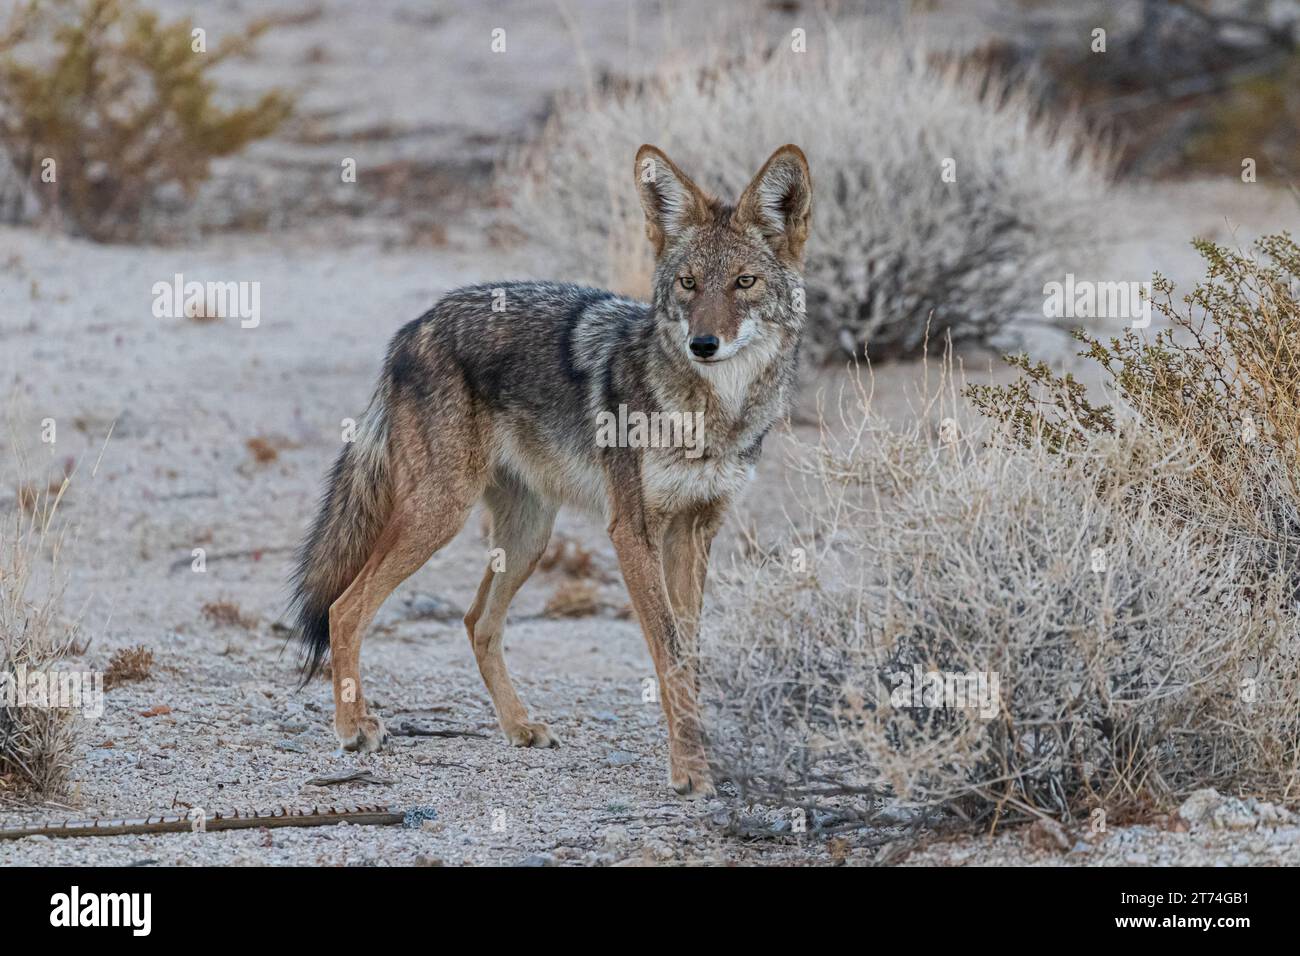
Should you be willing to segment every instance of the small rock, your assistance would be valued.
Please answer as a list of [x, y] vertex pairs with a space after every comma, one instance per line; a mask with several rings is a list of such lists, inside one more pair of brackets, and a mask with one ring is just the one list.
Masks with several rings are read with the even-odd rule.
[[524, 858], [519, 865], [523, 867], [545, 867], [554, 864], [554, 858], [547, 854], [533, 854]]
[[437, 819], [437, 809], [430, 806], [416, 806], [406, 811], [402, 823], [402, 828], [426, 828]]
[[380, 627], [391, 626], [404, 621], [450, 621], [462, 619], [465, 613], [450, 602], [434, 595], [417, 593], [405, 596], [400, 604], [384, 609], [377, 617], [377, 623]]
[[619, 718], [614, 712], [605, 710], [606, 711], [596, 711], [591, 714], [592, 719], [599, 721], [611, 723], [617, 722]]
[[1218, 792], [1212, 788], [1207, 788], [1196, 791], [1184, 801], [1177, 811], [1178, 816], [1193, 826], [1199, 825], [1207, 818], [1212, 810], [1221, 802], [1222, 798]]
[[1213, 810], [1211, 814], [1211, 823], [1216, 829], [1237, 830], [1255, 829], [1259, 822], [1255, 815], [1241, 800], [1234, 798], [1227, 798], [1221, 805]]
[[1066, 852], [1071, 849], [1073, 842], [1063, 826], [1055, 820], [1046, 818], [1038, 818], [1029, 828], [1026, 835], [1026, 840], [1029, 845], [1041, 850], [1056, 852]]
[[628, 845], [631, 841], [631, 837], [626, 828], [619, 826], [612, 826], [607, 828], [604, 834], [604, 845], [608, 848], [620, 847]]
[[1246, 802], [1237, 798], [1224, 796], [1210, 787], [1195, 792], [1179, 807], [1178, 816], [1194, 827], [1207, 827], [1218, 830], [1245, 830], [1255, 828], [1260, 821], [1252, 807]]
[[668, 843], [658, 840], [651, 840], [646, 842], [644, 849], [655, 859], [661, 861], [665, 861], [673, 859], [675, 855], [675, 851]]
[[1265, 801], [1257, 801], [1252, 798], [1248, 803], [1251, 807], [1260, 824], [1269, 827], [1277, 827], [1290, 823], [1293, 817], [1292, 813], [1284, 807]]
[[606, 762], [611, 766], [621, 766], [635, 763], [641, 759], [639, 755], [631, 752], [620, 750], [615, 750], [608, 753], [606, 757]]

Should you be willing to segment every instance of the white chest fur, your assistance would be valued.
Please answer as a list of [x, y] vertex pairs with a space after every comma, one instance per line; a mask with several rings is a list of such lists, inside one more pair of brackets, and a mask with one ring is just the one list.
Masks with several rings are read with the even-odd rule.
[[642, 486], [647, 505], [658, 510], [674, 511], [712, 501], [731, 500], [747, 483], [753, 475], [753, 468], [735, 456], [691, 458], [674, 449], [648, 449], [642, 461]]

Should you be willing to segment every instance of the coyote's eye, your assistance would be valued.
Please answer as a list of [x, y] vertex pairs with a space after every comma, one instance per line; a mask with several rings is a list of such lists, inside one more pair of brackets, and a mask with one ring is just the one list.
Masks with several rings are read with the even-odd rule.
[[746, 289], [750, 288], [755, 284], [757, 277], [749, 274], [737, 276], [736, 283], [739, 288]]
[[696, 283], [695, 277], [687, 276], [681, 276], [678, 281], [683, 289], [688, 290], [694, 290]]

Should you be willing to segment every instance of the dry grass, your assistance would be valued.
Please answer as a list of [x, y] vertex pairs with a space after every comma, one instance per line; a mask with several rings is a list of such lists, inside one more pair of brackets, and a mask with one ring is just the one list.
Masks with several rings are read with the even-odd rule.
[[563, 535], [556, 535], [538, 563], [538, 569], [545, 571], [559, 571], [571, 577], [589, 579], [610, 580], [610, 574], [598, 564], [595, 553], [589, 549], [576, 539]]
[[18, 698], [20, 674], [53, 673], [67, 656], [77, 653], [77, 626], [65, 619], [62, 604], [62, 573], [58, 561], [65, 533], [55, 521], [63, 487], [62, 482], [59, 491], [38, 496], [30, 509], [20, 509], [0, 524], [0, 796], [23, 800], [57, 799], [66, 793], [78, 733], [72, 709], [37, 705]]
[[246, 630], [254, 630], [258, 624], [257, 618], [245, 615], [238, 603], [228, 600], [220, 600], [206, 603], [202, 606], [201, 611], [204, 617], [219, 627], [235, 627]]
[[[1149, 419], [1122, 409], [1112, 427], [1063, 444], [1005, 441], [995, 428], [942, 437], [930, 423], [956, 412], [953, 388], [936, 392], [911, 427], [892, 426], [873, 415], [868, 393], [799, 460], [821, 499], [807, 534], [808, 571], [771, 561], [718, 576], [722, 612], [708, 623], [702, 641], [713, 750], [723, 774], [738, 783], [741, 803], [797, 806], [856, 827], [878, 815], [990, 827], [1009, 818], [1085, 819], [1099, 808], [1111, 819], [1168, 805], [1203, 786], [1293, 801], [1300, 790], [1300, 612], [1292, 583], [1300, 566], [1294, 531], [1277, 520], [1277, 508], [1293, 514], [1297, 501], [1276, 464], [1256, 463], [1273, 477], [1254, 522], [1219, 522], [1222, 503], [1201, 477], [1210, 463], [1205, 449], [1186, 428], [1152, 428]], [[972, 675], [996, 686], [983, 713], [951, 695], [898, 695], [907, 675]]]
[[29, 515], [35, 515], [42, 506], [42, 502], [50, 495], [58, 495], [63, 485], [63, 479], [55, 479], [46, 483], [44, 489], [32, 482], [26, 482], [18, 486], [16, 493], [16, 500], [20, 509]]
[[600, 600], [595, 585], [585, 580], [571, 580], [562, 582], [548, 601], [543, 611], [544, 616], [554, 618], [577, 618], [597, 615], [605, 606]]
[[151, 675], [154, 659], [153, 652], [141, 644], [130, 648], [119, 649], [111, 657], [104, 674], [104, 688], [108, 689], [148, 679]]
[[246, 441], [246, 446], [253, 460], [259, 464], [268, 464], [278, 459], [279, 451], [273, 442], [263, 436], [256, 436]]
[[[645, 297], [652, 269], [643, 218], [632, 184], [632, 159], [641, 142], [657, 143], [705, 187], [732, 201], [765, 156], [782, 143], [797, 142], [809, 156], [815, 190], [813, 224], [807, 259], [808, 306], [814, 353], [870, 352], [873, 358], [918, 353], [931, 312], [936, 333], [949, 332], [954, 343], [998, 341], [1015, 323], [1041, 321], [1041, 289], [1047, 278], [1082, 269], [1078, 251], [1106, 230], [1098, 203], [1109, 175], [1110, 160], [1071, 119], [1049, 124], [1036, 115], [1031, 94], [972, 67], [937, 66], [922, 47], [889, 36], [880, 24], [844, 26], [815, 23], [805, 53], [794, 53], [787, 42], [772, 48], [718, 51], [709, 70], [666, 68], [650, 80], [563, 102], [543, 135], [506, 173], [518, 224], [547, 247], [565, 274]], [[942, 178], [944, 160], [956, 158], [955, 183]]]

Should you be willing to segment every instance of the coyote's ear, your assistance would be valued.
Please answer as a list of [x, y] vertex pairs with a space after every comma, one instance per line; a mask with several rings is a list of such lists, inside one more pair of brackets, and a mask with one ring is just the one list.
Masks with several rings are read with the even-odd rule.
[[775, 151], [742, 194], [736, 208], [734, 222], [741, 227], [752, 225], [758, 227], [777, 254], [797, 263], [801, 261], [810, 226], [812, 188], [807, 158], [798, 146], [788, 144]]
[[636, 182], [640, 199], [646, 218], [646, 234], [653, 246], [656, 257], [660, 256], [666, 244], [690, 226], [704, 224], [709, 220], [712, 200], [703, 192], [659, 149], [650, 145], [642, 145], [637, 153], [635, 167]]

